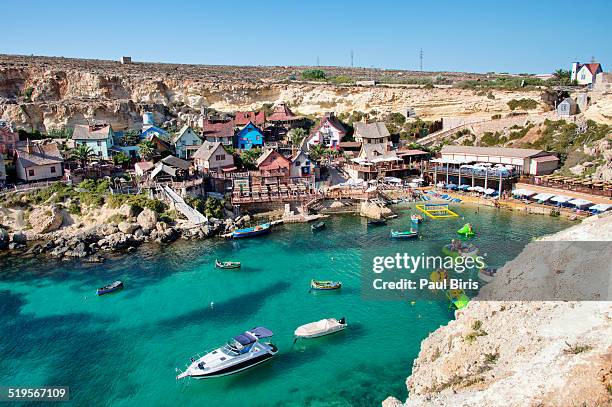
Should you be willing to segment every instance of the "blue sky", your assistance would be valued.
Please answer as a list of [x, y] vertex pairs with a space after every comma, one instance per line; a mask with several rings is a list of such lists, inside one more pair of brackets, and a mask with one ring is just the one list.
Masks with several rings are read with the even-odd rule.
[[266, 1], [145, 1], [133, 0], [76, 1], [2, 0], [3, 17], [0, 39], [0, 53], [112, 59], [128, 54], [136, 61], [245, 65], [317, 65], [317, 57], [322, 65], [350, 66], [350, 50], [354, 51], [354, 66], [384, 68], [419, 69], [419, 49], [424, 51], [423, 70], [484, 72], [545, 73], [560, 68], [569, 69], [571, 61], [589, 62], [593, 56], [609, 71], [612, 64], [612, 44], [610, 32], [612, 1], [519, 0], [503, 1], [458, 0], [438, 1], [383, 0], [321, 1], [270, 0]]

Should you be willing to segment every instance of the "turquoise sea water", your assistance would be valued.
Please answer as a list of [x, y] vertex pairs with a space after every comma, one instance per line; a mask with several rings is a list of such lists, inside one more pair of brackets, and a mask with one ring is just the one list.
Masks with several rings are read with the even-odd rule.
[[[160, 405], [203, 406], [338, 405], [377, 405], [390, 394], [404, 399], [407, 395], [405, 380], [418, 353], [420, 342], [432, 331], [453, 317], [445, 303], [432, 301], [365, 301], [361, 296], [361, 258], [377, 254], [377, 247], [390, 247], [436, 255], [466, 221], [473, 222], [479, 234], [472, 241], [495, 258], [498, 265], [517, 255], [531, 238], [558, 231], [570, 225], [569, 221], [527, 214], [464, 206], [455, 208], [466, 219], [428, 220], [421, 228], [423, 239], [412, 241], [390, 241], [389, 229], [408, 229], [410, 208], [404, 208], [403, 216], [382, 227], [367, 227], [365, 220], [351, 216], [328, 218], [326, 230], [314, 233], [304, 224], [279, 226], [271, 235], [250, 240], [182, 242], [167, 246], [147, 246], [132, 254], [99, 265], [33, 260], [0, 259], [0, 386], [70, 386], [71, 405], [105, 406]], [[219, 346], [232, 335], [261, 324], [276, 333], [272, 339], [281, 351], [271, 362], [236, 375], [218, 379], [175, 381], [175, 367], [183, 367], [194, 354]], [[346, 331], [323, 338], [293, 342], [293, 331], [297, 326], [324, 318], [346, 316], [349, 326]], [[308, 292], [311, 278], [342, 280], [343, 288], [338, 292]], [[123, 280], [126, 288], [120, 293], [97, 297], [94, 289], [117, 279]], [[214, 269], [214, 258], [243, 262], [241, 271]]]

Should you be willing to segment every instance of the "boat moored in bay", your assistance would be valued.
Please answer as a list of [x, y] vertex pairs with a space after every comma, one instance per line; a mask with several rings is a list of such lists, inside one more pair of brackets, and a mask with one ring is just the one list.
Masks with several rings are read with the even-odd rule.
[[397, 239], [418, 238], [418, 233], [419, 232], [412, 229], [409, 231], [396, 231], [392, 230], [390, 233], [390, 237], [396, 239]]
[[311, 280], [311, 289], [318, 290], [336, 290], [341, 288], [342, 284], [341, 282], [337, 281]]
[[267, 338], [273, 336], [273, 332], [264, 327], [256, 327], [232, 338], [223, 346], [205, 354], [204, 356], [197, 358], [192, 358], [191, 363], [184, 372], [181, 372], [176, 378], [177, 380], [189, 377], [197, 379], [205, 379], [230, 375], [253, 367], [269, 360], [278, 353], [278, 349], [274, 344], [267, 342], [262, 342], [261, 339]]
[[228, 261], [222, 262], [218, 260], [215, 260], [215, 266], [216, 268], [227, 269], [236, 269], [241, 267], [241, 263], [240, 262], [236, 262]]
[[96, 294], [98, 295], [102, 295], [114, 292], [122, 289], [123, 287], [123, 282], [121, 281], [116, 281], [112, 283], [103, 287], [97, 289]]
[[344, 330], [347, 326], [345, 318], [343, 317], [339, 319], [331, 318], [324, 319], [319, 321], [306, 324], [299, 327], [295, 330], [294, 334], [296, 338], [313, 338], [327, 335]]
[[271, 224], [269, 223], [265, 223], [258, 226], [240, 229], [233, 231], [231, 237], [236, 238], [244, 238], [257, 236], [269, 233], [270, 232]]
[[326, 225], [322, 220], [311, 225], [311, 229], [312, 231], [316, 231], [324, 229]]

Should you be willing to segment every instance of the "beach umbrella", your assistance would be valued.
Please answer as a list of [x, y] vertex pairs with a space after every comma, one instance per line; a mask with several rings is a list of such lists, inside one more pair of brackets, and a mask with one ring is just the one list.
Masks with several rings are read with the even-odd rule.
[[573, 199], [568, 201], [568, 203], [573, 205], [577, 208], [592, 206], [593, 204], [592, 202], [584, 199], [582, 199], [576, 198], [578, 199]]
[[532, 199], [537, 201], [541, 203], [546, 201], [554, 197], [554, 194], [542, 193], [540, 193], [532, 197]]
[[612, 209], [612, 204], [597, 204], [595, 205], [590, 207], [589, 209], [591, 212], [595, 212], [600, 213], [605, 212]]
[[566, 203], [572, 199], [573, 198], [561, 195], [555, 195], [554, 197], [550, 198], [551, 201], [559, 204], [563, 204]]

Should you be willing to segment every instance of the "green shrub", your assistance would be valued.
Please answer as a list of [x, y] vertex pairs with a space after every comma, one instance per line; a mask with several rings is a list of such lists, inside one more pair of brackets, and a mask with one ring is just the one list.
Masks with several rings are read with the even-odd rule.
[[81, 209], [80, 205], [76, 202], [72, 202], [68, 207], [68, 212], [71, 214], [76, 215], [80, 215], [81, 213]]
[[499, 357], [499, 353], [493, 353], [489, 354], [485, 354], [485, 362], [489, 364], [493, 364], [496, 363]]
[[538, 106], [538, 102], [532, 99], [527, 98], [523, 98], [521, 99], [513, 99], [511, 100], [507, 103], [511, 110], [521, 109], [524, 110], [529, 110], [534, 109]]
[[325, 80], [326, 78], [326, 74], [323, 70], [317, 69], [308, 69], [310, 70], [306, 70], [301, 73], [302, 78], [306, 80]]
[[114, 209], [118, 208], [128, 201], [130, 197], [130, 195], [122, 194], [110, 194], [106, 199], [107, 204], [110, 208]]

